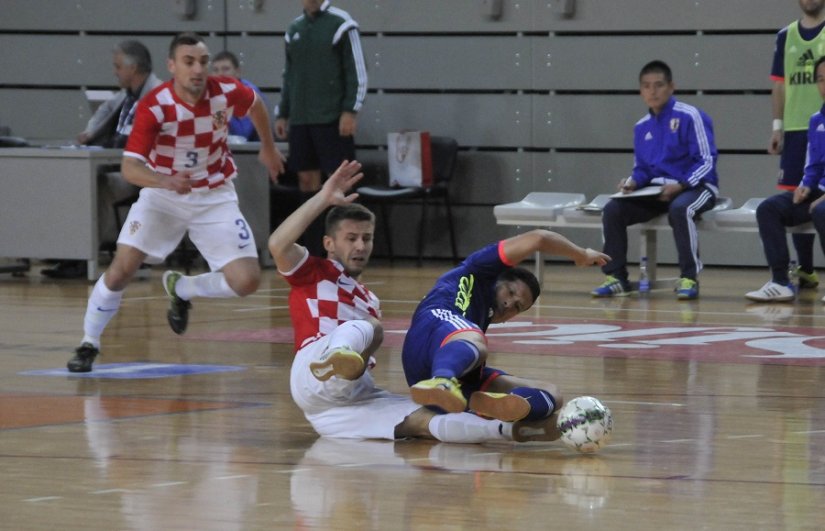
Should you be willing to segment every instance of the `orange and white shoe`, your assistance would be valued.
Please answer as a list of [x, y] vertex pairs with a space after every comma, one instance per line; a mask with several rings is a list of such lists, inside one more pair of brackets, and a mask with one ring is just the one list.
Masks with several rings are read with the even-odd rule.
[[318, 361], [310, 363], [310, 369], [314, 377], [320, 381], [326, 381], [335, 376], [348, 380], [356, 380], [363, 374], [366, 368], [362, 356], [348, 347], [340, 347], [326, 351]]
[[510, 422], [519, 421], [528, 415], [531, 409], [529, 402], [523, 397], [513, 394], [503, 393], [483, 392], [479, 391], [472, 394], [469, 403], [469, 409], [473, 411], [478, 415], [489, 418]]

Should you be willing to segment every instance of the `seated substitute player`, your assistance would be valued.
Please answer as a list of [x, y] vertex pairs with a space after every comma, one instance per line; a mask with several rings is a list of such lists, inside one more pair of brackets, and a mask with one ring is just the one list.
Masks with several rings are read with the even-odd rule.
[[[266, 100], [258, 87], [247, 79], [241, 77], [241, 70], [238, 58], [231, 51], [222, 51], [215, 55], [211, 62], [211, 67], [215, 76], [225, 76], [237, 78], [245, 85], [256, 91], [259, 97], [263, 100], [266, 106]], [[229, 134], [233, 136], [241, 137], [250, 142], [259, 140], [257, 133], [249, 117], [234, 116], [230, 119], [229, 126]]]
[[532, 273], [515, 265], [538, 251], [572, 258], [578, 266], [603, 265], [610, 259], [606, 254], [577, 246], [562, 235], [547, 230], [537, 229], [488, 245], [467, 257], [458, 267], [441, 276], [416, 309], [403, 345], [402, 362], [413, 400], [418, 404], [437, 407], [447, 412], [456, 413], [469, 409], [482, 416], [507, 421], [540, 421], [548, 418], [563, 404], [556, 385], [542, 384], [510, 375], [498, 369], [485, 366], [488, 353], [485, 333], [490, 323], [502, 323], [529, 309], [540, 295], [540, 285]]
[[138, 102], [133, 126], [124, 151], [121, 170], [125, 180], [142, 188], [137, 202], [132, 206], [118, 238], [116, 255], [111, 265], [96, 283], [89, 298], [84, 321], [84, 338], [67, 365], [70, 372], [89, 372], [99, 351], [101, 334], [120, 306], [123, 291], [144, 260], [160, 262], [174, 250], [186, 232], [210, 266], [212, 272], [190, 277], [168, 270], [163, 277], [163, 284], [172, 302], [167, 317], [173, 331], [180, 334], [186, 330], [191, 297], [232, 297], [249, 295], [257, 289], [261, 278], [257, 251], [251, 230], [238, 207], [238, 200], [232, 180], [238, 172], [226, 144], [228, 120], [235, 115], [249, 115], [262, 139], [259, 158], [274, 182], [283, 170], [283, 160], [275, 145], [266, 106], [253, 90], [234, 79], [208, 77], [209, 52], [202, 38], [194, 33], [184, 33], [172, 38], [167, 66], [173, 78], [157, 87]]
[[[555, 416], [536, 422], [511, 423], [484, 419], [470, 413], [440, 414], [414, 403], [409, 397], [390, 393], [376, 387], [368, 367], [383, 338], [378, 298], [360, 282], [360, 275], [367, 265], [372, 251], [375, 216], [362, 205], [352, 203], [357, 194], [345, 195], [362, 176], [359, 162], [344, 162], [312, 197], [288, 217], [270, 236], [269, 247], [279, 271], [291, 286], [289, 304], [295, 335], [296, 355], [291, 369], [290, 386], [293, 398], [317, 433], [323, 436], [340, 438], [389, 439], [408, 437], [430, 438], [446, 442], [473, 443], [491, 441], [555, 440], [560, 436], [555, 425]], [[310, 256], [306, 248], [296, 243], [307, 227], [330, 206], [334, 206], [326, 216], [326, 235], [322, 238], [327, 258]]]
[[[759, 302], [773, 302], [792, 301], [796, 296], [796, 291], [789, 278], [789, 253], [787, 244], [786, 227], [793, 226], [812, 221], [817, 232], [820, 236], [820, 243], [825, 251], [825, 187], [825, 104], [821, 109], [811, 116], [809, 123], [806, 163], [801, 184], [792, 192], [783, 192], [768, 198], [759, 204], [756, 211], [757, 221], [765, 255], [773, 278], [758, 290], [749, 292], [745, 295], [748, 299]], [[820, 57], [814, 65], [815, 81], [821, 97], [825, 99], [825, 57]]]
[[695, 220], [697, 216], [715, 206], [718, 193], [718, 177], [716, 171], [717, 152], [711, 118], [698, 108], [676, 100], [673, 96], [675, 88], [670, 67], [662, 61], [651, 61], [642, 68], [639, 75], [640, 95], [650, 111], [634, 125], [634, 165], [631, 176], [619, 182], [619, 190], [624, 194], [651, 185], [662, 185], [661, 193], [655, 197], [621, 198], [613, 199], [606, 204], [602, 216], [604, 245], [602, 250], [612, 257], [612, 261], [601, 268], [606, 276], [605, 282], [590, 292], [595, 297], [621, 296], [631, 291], [627, 270], [628, 226], [648, 221], [667, 212], [677, 251], [681, 276], [676, 286], [677, 299], [682, 300], [696, 299], [699, 294], [698, 275], [702, 268], [698, 248], [698, 237]]

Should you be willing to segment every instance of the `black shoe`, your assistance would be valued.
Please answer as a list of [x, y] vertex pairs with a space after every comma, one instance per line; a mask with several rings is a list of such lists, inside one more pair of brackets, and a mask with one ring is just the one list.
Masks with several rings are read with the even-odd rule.
[[188, 313], [192, 306], [190, 301], [184, 300], [177, 296], [175, 290], [175, 285], [178, 279], [182, 276], [180, 273], [172, 271], [166, 271], [163, 276], [163, 286], [170, 298], [170, 307], [167, 313], [167, 320], [173, 332], [180, 335], [186, 331], [188, 323]]
[[87, 342], [83, 342], [75, 351], [75, 356], [67, 362], [67, 369], [73, 373], [82, 373], [91, 372], [93, 363], [95, 359], [99, 354], [99, 349]]
[[85, 278], [87, 274], [87, 265], [85, 261], [77, 260], [60, 261], [55, 267], [41, 270], [41, 274], [47, 277], [57, 279], [64, 279]]

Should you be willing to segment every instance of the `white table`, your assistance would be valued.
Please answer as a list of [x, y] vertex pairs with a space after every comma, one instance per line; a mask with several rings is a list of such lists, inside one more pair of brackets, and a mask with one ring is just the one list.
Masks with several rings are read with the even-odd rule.
[[97, 183], [98, 169], [101, 165], [120, 164], [122, 150], [114, 149], [0, 148], [0, 181], [2, 185], [0, 196], [0, 257], [44, 259], [48, 258], [87, 260], [89, 281], [98, 277], [99, 242], [97, 212]]
[[[120, 164], [122, 151], [118, 149], [78, 148], [0, 148], [0, 179], [2, 186], [0, 197], [0, 258], [73, 259], [88, 261], [88, 279], [94, 281], [98, 276], [99, 238], [97, 212], [97, 187], [98, 171], [101, 165]], [[272, 263], [267, 248], [270, 225], [269, 179], [266, 170], [257, 160], [259, 142], [229, 146], [240, 172], [234, 183], [238, 194], [240, 207], [251, 226], [263, 264]]]

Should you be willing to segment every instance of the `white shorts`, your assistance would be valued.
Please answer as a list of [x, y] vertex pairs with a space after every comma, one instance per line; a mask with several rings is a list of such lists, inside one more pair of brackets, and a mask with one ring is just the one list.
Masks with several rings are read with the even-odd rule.
[[420, 406], [412, 401], [410, 397], [394, 394], [376, 387], [371, 374], [368, 370], [359, 379], [352, 381], [333, 377], [325, 382], [318, 381], [310, 371], [309, 364], [322, 355], [328, 343], [328, 335], [310, 344], [298, 351], [292, 365], [290, 383], [292, 397], [316, 432], [325, 437], [369, 439], [395, 439], [395, 427]]
[[229, 263], [239, 258], [249, 257], [257, 259], [257, 249], [251, 227], [240, 211], [234, 187], [230, 181], [208, 193], [208, 200], [199, 201], [204, 193], [195, 191], [185, 197], [171, 191], [153, 188], [143, 188], [136, 203], [132, 206], [116, 242], [136, 248], [146, 254], [148, 263], [161, 263], [176, 248], [187, 231], [191, 240], [214, 272], [219, 270]]

